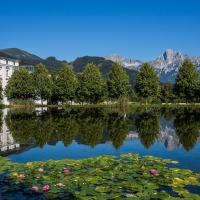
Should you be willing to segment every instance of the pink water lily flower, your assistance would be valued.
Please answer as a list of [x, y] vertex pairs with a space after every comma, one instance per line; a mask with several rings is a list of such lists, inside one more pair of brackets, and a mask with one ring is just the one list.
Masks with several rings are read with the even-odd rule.
[[38, 170], [41, 174], [43, 172], [43, 168], [39, 168]]
[[60, 187], [64, 185], [62, 183], [58, 183], [58, 184], [56, 185]]
[[49, 185], [45, 185], [43, 188], [44, 191], [48, 191], [49, 189]]
[[157, 170], [153, 169], [151, 169], [150, 172], [151, 174], [156, 175], [158, 174]]
[[71, 171], [67, 169], [64, 169], [63, 172], [65, 173], [69, 173]]
[[22, 179], [26, 177], [25, 176], [24, 174], [20, 174], [18, 177]]
[[36, 192], [37, 190], [38, 192], [38, 187], [37, 186], [33, 186], [32, 189], [32, 191]]

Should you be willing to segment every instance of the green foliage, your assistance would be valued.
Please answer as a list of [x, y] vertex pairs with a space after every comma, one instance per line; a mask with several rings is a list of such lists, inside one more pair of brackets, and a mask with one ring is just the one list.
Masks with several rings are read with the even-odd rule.
[[140, 115], [139, 116], [135, 121], [135, 125], [137, 132], [138, 132], [141, 143], [148, 149], [153, 143], [154, 145], [155, 140], [156, 140], [159, 133], [159, 124], [158, 117], [154, 115], [148, 113], [144, 113]]
[[178, 113], [174, 121], [174, 126], [176, 130], [176, 134], [179, 136], [180, 140], [180, 142], [187, 151], [188, 151], [194, 148], [195, 145], [200, 134], [199, 133], [200, 127], [200, 123], [199, 118], [200, 120], [200, 114], [194, 110], [190, 110], [181, 109], [181, 112]]
[[92, 147], [96, 146], [100, 141], [101, 140], [104, 126], [104, 118], [102, 114], [100, 114], [98, 109], [87, 109], [79, 116], [78, 120], [79, 128], [79, 134], [80, 132], [86, 144]]
[[137, 95], [134, 90], [130, 90], [129, 95], [129, 100], [133, 102], [137, 102], [139, 100]]
[[57, 78], [55, 82], [56, 88], [56, 92], [55, 92], [58, 99], [60, 101], [64, 102], [71, 101], [75, 98], [75, 94], [77, 87], [77, 80], [70, 66], [66, 65], [65, 64], [59, 73]]
[[48, 104], [54, 104], [52, 105], [57, 104], [58, 104], [58, 97], [56, 93], [56, 80], [58, 75], [59, 74], [54, 71], [52, 71], [51, 74], [52, 86], [51, 91], [52, 89], [52, 93], [50, 98]]
[[185, 60], [180, 68], [178, 73], [175, 79], [174, 90], [175, 94], [183, 98], [185, 98], [187, 104], [188, 101], [192, 101], [193, 99], [197, 94], [196, 94], [199, 88], [199, 83], [198, 79], [199, 75], [197, 71], [197, 70], [192, 62], [188, 60]]
[[83, 101], [92, 104], [98, 103], [103, 101], [102, 95], [103, 96], [105, 92], [105, 87], [102, 79], [101, 74], [98, 69], [94, 64], [88, 64], [83, 73], [79, 79], [79, 85], [77, 91], [77, 97], [82, 103]]
[[[103, 80], [107, 80], [108, 78], [109, 71], [111, 70], [111, 67], [113, 63], [113, 61], [108, 60], [104, 60], [106, 59], [102, 57], [83, 56], [85, 57], [80, 57], [76, 59], [76, 60], [71, 63], [70, 63], [73, 67], [75, 73], [82, 73], [87, 65], [90, 63], [94, 63], [99, 69], [100, 73], [101, 72], [103, 79]], [[138, 73], [137, 71], [124, 68], [124, 69], [130, 80], [130, 82], [132, 89], [134, 88], [136, 77]]]
[[175, 95], [173, 93], [173, 84], [169, 82], [165, 82], [167, 83], [164, 83], [163, 87], [162, 85], [161, 88], [160, 95], [161, 101], [166, 103], [173, 102], [173, 100], [175, 97]]
[[112, 142], [114, 147], [117, 149], [119, 149], [121, 147], [130, 131], [131, 121], [130, 117], [126, 116], [125, 112], [124, 115], [119, 115], [119, 113], [117, 112], [112, 112], [114, 113], [110, 113], [108, 119], [109, 119], [108, 122], [107, 129], [109, 134], [109, 138]]
[[119, 97], [128, 97], [130, 90], [129, 78], [126, 73], [122, 66], [116, 62], [114, 63], [113, 63], [112, 67], [109, 73], [107, 82], [108, 92], [108, 97], [112, 99], [119, 99]]
[[[17, 199], [35, 199], [39, 200], [46, 199], [105, 199], [145, 199], [200, 199], [199, 195], [189, 192], [185, 187], [189, 185], [196, 186], [200, 186], [199, 177], [200, 179], [200, 174], [197, 174], [189, 170], [176, 168], [169, 168], [164, 165], [177, 162], [169, 159], [162, 159], [151, 156], [147, 156], [141, 157], [137, 154], [122, 154], [120, 157], [108, 156], [107, 155], [79, 160], [66, 159], [60, 160], [50, 160], [43, 162], [15, 163], [5, 158], [0, 157], [0, 171], [2, 179], [0, 183], [1, 193], [2, 191], [5, 199], [10, 199], [10, 197]], [[38, 187], [38, 191], [32, 193], [31, 188], [34, 186]], [[43, 190], [44, 185], [49, 185], [49, 190], [45, 192]], [[151, 173], [152, 168], [156, 171], [156, 175]], [[43, 173], [38, 171], [39, 167], [43, 169]], [[20, 173], [24, 175], [24, 178], [19, 178]], [[69, 173], [64, 173], [64, 169], [68, 169]], [[58, 186], [58, 182], [63, 185]]]
[[141, 68], [139, 73], [136, 79], [136, 81], [135, 90], [139, 97], [146, 99], [146, 105], [147, 103], [147, 98], [151, 97], [155, 97], [158, 95], [159, 89], [159, 80], [158, 76], [155, 71], [153, 67], [148, 63], [144, 63], [144, 64]]
[[151, 103], [152, 104], [156, 104], [161, 105], [162, 103], [160, 99], [156, 98], [152, 100]]
[[25, 100], [34, 98], [35, 96], [34, 86], [32, 77], [26, 69], [21, 69], [19, 70], [15, 70], [14, 72], [8, 81], [8, 83], [5, 89], [5, 93], [7, 97], [9, 100], [16, 99], [20, 99]]
[[50, 98], [52, 94], [52, 89], [53, 83], [49, 75], [47, 70], [43, 64], [41, 63], [37, 65], [36, 66], [34, 72], [31, 74], [33, 78], [33, 82], [35, 87], [36, 94], [39, 98], [41, 100], [41, 104], [43, 105], [43, 101], [46, 100], [50, 99]]

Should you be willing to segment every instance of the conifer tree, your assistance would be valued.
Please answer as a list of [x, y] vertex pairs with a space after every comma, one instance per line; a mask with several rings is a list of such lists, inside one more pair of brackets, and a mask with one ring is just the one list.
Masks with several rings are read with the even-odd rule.
[[125, 71], [121, 65], [119, 63], [115, 62], [116, 63], [113, 63], [112, 67], [109, 73], [107, 82], [108, 92], [108, 97], [112, 99], [119, 99], [119, 97], [127, 97], [130, 91], [129, 77], [127, 75]]
[[147, 98], [150, 97], [154, 97], [158, 95], [159, 89], [159, 79], [154, 69], [150, 64], [146, 62], [141, 68], [140, 71], [137, 76], [136, 81], [135, 90], [139, 97], [144, 98], [146, 101], [146, 105], [147, 103]]
[[193, 100], [193, 99], [196, 95], [197, 91], [199, 87], [199, 83], [198, 79], [199, 75], [196, 68], [192, 62], [188, 60], [185, 60], [180, 68], [178, 73], [175, 79], [174, 90], [175, 94], [182, 98], [185, 98], [186, 102]]

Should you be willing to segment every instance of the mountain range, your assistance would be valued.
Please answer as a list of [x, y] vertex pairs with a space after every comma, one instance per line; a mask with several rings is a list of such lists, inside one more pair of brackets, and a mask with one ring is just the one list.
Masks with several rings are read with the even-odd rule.
[[[5, 49], [1, 49], [3, 52], [20, 59], [22, 63], [25, 62], [35, 66], [37, 64], [41, 62], [46, 66], [49, 71], [53, 70], [58, 71], [61, 69], [64, 63], [69, 64], [73, 69], [75, 73], [82, 73], [86, 65], [93, 62], [98, 67], [101, 72], [104, 79], [107, 79], [109, 70], [111, 69], [111, 65], [115, 62], [119, 62], [123, 66], [130, 79], [131, 84], [134, 88], [135, 81], [138, 73], [141, 67], [144, 63], [144, 61], [138, 60], [128, 59], [122, 56], [116, 54], [112, 54], [104, 57], [93, 56], [89, 56], [79, 57], [73, 61], [68, 63], [66, 60], [60, 61], [53, 56], [43, 59], [35, 55], [17, 48], [9, 48]], [[174, 79], [177, 74], [180, 67], [186, 58], [193, 62], [199, 73], [200, 71], [200, 57], [194, 57], [180, 52], [175, 50], [167, 49], [163, 54], [154, 59], [148, 62], [152, 65], [159, 76], [160, 82], [169, 82], [174, 83]]]
[[[170, 82], [174, 83], [174, 79], [177, 74], [178, 71], [183, 62], [187, 59], [193, 62], [197, 69], [199, 73], [200, 71], [200, 55], [199, 57], [195, 57], [185, 54], [181, 53], [181, 52], [169, 49], [167, 49], [163, 54], [154, 59], [148, 62], [152, 65], [159, 76], [160, 81], [163, 82]], [[107, 60], [111, 60], [115, 62], [119, 62], [120, 64], [126, 68], [134, 70], [139, 71], [144, 62], [139, 60], [128, 59], [122, 56], [116, 54], [113, 54], [103, 57]]]

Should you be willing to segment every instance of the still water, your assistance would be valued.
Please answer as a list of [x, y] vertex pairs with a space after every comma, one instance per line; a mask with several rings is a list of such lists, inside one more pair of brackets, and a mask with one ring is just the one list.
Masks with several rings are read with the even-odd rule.
[[151, 155], [164, 158], [168, 158], [179, 161], [176, 167], [191, 169], [195, 172], [200, 173], [200, 109], [187, 108], [177, 109], [162, 108], [156, 109], [140, 109], [125, 111], [101, 108], [93, 108], [81, 109], [76, 108], [64, 110], [50, 109], [41, 111], [25, 112], [2, 110], [2, 133], [0, 133], [0, 155], [9, 157], [12, 161], [21, 162], [35, 161], [53, 159], [72, 158], [77, 159], [98, 156], [103, 154], [112, 155], [118, 155], [128, 153], [137, 153], [141, 155]]

